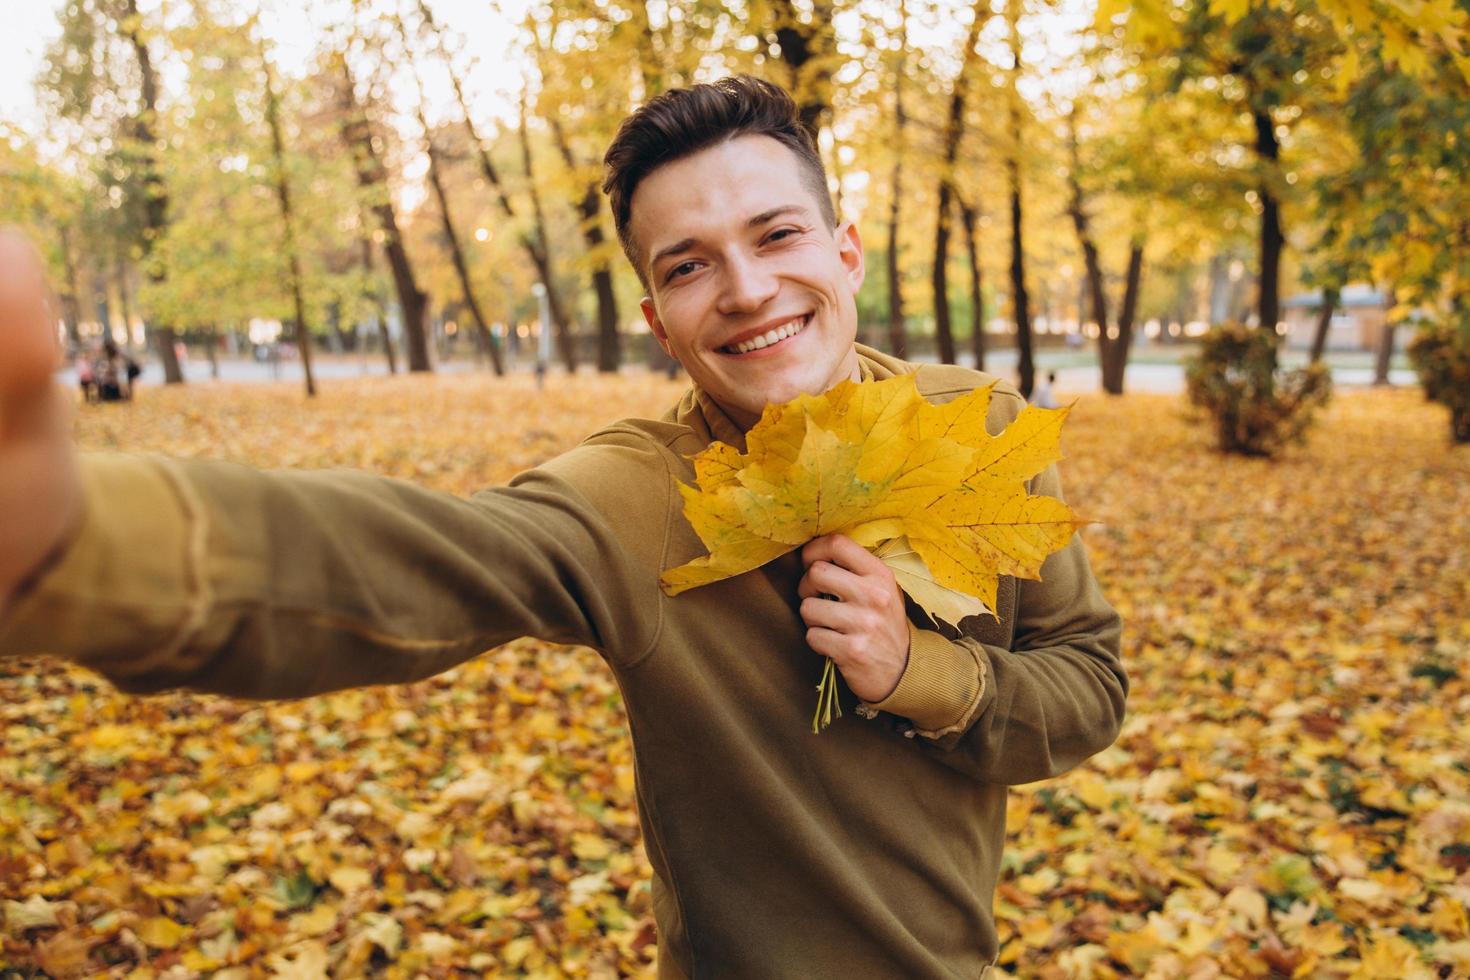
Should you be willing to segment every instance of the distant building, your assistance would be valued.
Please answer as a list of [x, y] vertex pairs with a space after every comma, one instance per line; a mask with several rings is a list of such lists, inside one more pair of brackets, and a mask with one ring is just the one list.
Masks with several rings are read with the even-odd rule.
[[[1342, 290], [1328, 329], [1326, 349], [1332, 351], [1372, 351], [1377, 349], [1384, 326], [1390, 302], [1387, 294], [1367, 284], [1350, 284]], [[1293, 295], [1283, 302], [1286, 327], [1286, 341], [1289, 349], [1306, 350], [1312, 346], [1322, 301], [1321, 290]], [[1410, 331], [1402, 330], [1395, 335], [1396, 346], [1406, 343]]]

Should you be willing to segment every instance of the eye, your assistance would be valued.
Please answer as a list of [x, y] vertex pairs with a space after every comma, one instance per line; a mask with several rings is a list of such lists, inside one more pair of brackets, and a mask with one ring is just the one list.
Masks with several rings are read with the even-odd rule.
[[666, 281], [670, 281], [688, 274], [696, 269], [698, 264], [692, 261], [687, 261], [676, 266], [671, 269], [666, 276]]
[[767, 241], [777, 241], [782, 239], [782, 237], [800, 234], [800, 229], [788, 227], [789, 228], [781, 228], [774, 231], [768, 236]]

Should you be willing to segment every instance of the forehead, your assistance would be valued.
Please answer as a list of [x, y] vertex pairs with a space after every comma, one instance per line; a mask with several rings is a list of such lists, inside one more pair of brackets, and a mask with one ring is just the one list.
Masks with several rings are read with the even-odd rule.
[[804, 182], [802, 165], [794, 152], [770, 136], [749, 135], [722, 142], [661, 166], [640, 181], [630, 202], [630, 227], [644, 257], [654, 254], [665, 244], [689, 237], [700, 238], [725, 230], [740, 228], [749, 217], [776, 207], [797, 204], [818, 211], [817, 203]]

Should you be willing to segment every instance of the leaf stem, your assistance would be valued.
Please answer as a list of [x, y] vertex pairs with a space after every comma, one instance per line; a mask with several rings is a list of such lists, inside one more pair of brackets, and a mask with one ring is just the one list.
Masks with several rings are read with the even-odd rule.
[[829, 726], [834, 717], [842, 717], [842, 712], [838, 695], [836, 670], [834, 662], [829, 658], [826, 662], [821, 679], [816, 689], [819, 693], [818, 704], [812, 720], [812, 730], [814, 734]]

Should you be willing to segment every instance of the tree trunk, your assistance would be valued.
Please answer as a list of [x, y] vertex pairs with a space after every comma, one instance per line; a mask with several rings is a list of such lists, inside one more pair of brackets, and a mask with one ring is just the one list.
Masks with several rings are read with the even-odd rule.
[[[145, 262], [167, 228], [168, 195], [157, 160], [157, 138], [154, 128], [157, 112], [158, 82], [149, 51], [141, 32], [141, 18], [135, 0], [125, 0], [121, 29], [133, 49], [140, 71], [142, 107], [133, 121], [134, 136], [140, 152], [145, 200], [142, 251]], [[177, 335], [171, 326], [154, 325], [152, 333], [163, 368], [166, 384], [181, 384], [184, 380], [176, 349]], [[148, 263], [149, 280], [157, 284], [164, 281], [166, 273], [159, 265]]]
[[489, 355], [494, 373], [498, 376], [503, 376], [505, 372], [503, 360], [499, 346], [490, 329], [474, 291], [460, 239], [452, 220], [437, 151], [432, 144], [432, 139], [425, 125], [425, 135], [429, 142], [429, 176], [439, 207], [443, 231], [449, 247], [453, 266], [460, 284], [465, 307], [470, 314], [482, 347]]
[[[621, 340], [618, 329], [618, 312], [611, 274], [603, 246], [606, 240], [601, 223], [601, 195], [599, 182], [593, 180], [587, 184], [577, 205], [582, 233], [588, 252], [597, 257], [592, 274], [592, 282], [597, 302], [599, 331], [598, 370], [602, 373], [617, 373], [621, 363]], [[549, 120], [561, 157], [569, 171], [576, 172], [577, 165], [564, 130], [559, 121], [552, 116]]]
[[1022, 142], [1022, 122], [1019, 90], [1017, 84], [1022, 66], [1019, 28], [1020, 0], [1009, 0], [1007, 10], [1010, 32], [1010, 44], [1013, 61], [1009, 95], [1010, 146], [1006, 164], [1010, 185], [1011, 253], [1010, 273], [1019, 357], [1018, 362], [1018, 382], [1021, 396], [1029, 398], [1034, 388], [1035, 372], [1029, 302], [1025, 279], [1023, 224], [1023, 206], [1020, 161]]
[[1313, 338], [1309, 362], [1315, 364], [1321, 361], [1324, 355], [1332, 318], [1340, 297], [1340, 292], [1337, 285], [1323, 288], [1323, 297]]
[[385, 237], [384, 246], [401, 306], [408, 349], [408, 367], [411, 372], [431, 372], [427, 332], [428, 296], [419, 289], [399, 228], [391, 196], [386, 170], [374, 145], [371, 127], [364, 109], [357, 101], [354, 81], [344, 56], [339, 54], [336, 59], [340, 75], [338, 96], [339, 106], [343, 113], [342, 137], [352, 155], [360, 187], [373, 193], [377, 201], [371, 206]]
[[1117, 325], [1118, 337], [1110, 342], [1107, 358], [1103, 365], [1103, 388], [1110, 395], [1122, 395], [1133, 335], [1138, 300], [1140, 292], [1144, 246], [1142, 240], [1136, 239], [1131, 244], [1125, 283], [1125, 290]]
[[1025, 282], [1024, 247], [1022, 235], [1023, 207], [1019, 178], [1019, 163], [1013, 159], [1009, 166], [1012, 184], [1011, 199], [1012, 252], [1010, 270], [1019, 357], [1018, 362], [1018, 382], [1023, 397], [1029, 398], [1035, 382], [1033, 344], [1028, 295]]
[[[617, 317], [616, 297], [613, 284], [612, 271], [605, 264], [593, 272], [593, 284], [599, 311], [599, 371], [605, 373], [617, 373], [621, 366], [622, 346]], [[599, 227], [595, 232], [600, 239], [603, 233]]]
[[[266, 115], [271, 137], [275, 168], [274, 183], [283, 223], [283, 236], [287, 261], [289, 285], [293, 301], [295, 334], [304, 372], [307, 397], [315, 397], [317, 392], [311, 356], [310, 326], [307, 319], [303, 293], [301, 261], [296, 239], [295, 220], [286, 163], [284, 140], [279, 113], [279, 104], [271, 64], [262, 38], [260, 45], [266, 102]], [[211, 336], [211, 363], [217, 373], [217, 361]]]
[[[440, 155], [424, 110], [425, 94], [423, 84], [415, 65], [409, 64], [409, 69], [413, 76], [418, 92], [416, 115], [423, 134], [428, 162], [428, 177], [438, 205], [442, 229], [461, 290], [464, 305], [473, 321], [480, 348], [488, 353], [496, 376], [504, 376], [505, 370], [499, 346], [489, 328], [474, 290], [460, 239], [453, 220], [442, 172]], [[395, 20], [406, 52], [411, 52], [413, 47], [403, 20], [400, 16]]]
[[890, 354], [900, 359], [907, 357], [907, 344], [899, 254], [900, 190], [900, 167], [896, 161], [891, 178], [891, 198], [887, 239], [886, 267], [889, 289], [888, 334]]
[[[1233, 285], [1229, 277], [1229, 261], [1226, 256], [1216, 253], [1211, 256], [1208, 267], [1209, 285], [1207, 318], [1210, 325], [1215, 326], [1223, 323], [1231, 318], [1231, 297]], [[1187, 315], [1180, 319], [1188, 319]]]
[[[83, 347], [79, 327], [81, 313], [79, 277], [68, 224], [62, 224], [59, 229], [59, 236], [62, 253], [67, 289], [60, 297], [62, 308], [62, 317], [69, 344], [73, 350], [80, 352]], [[104, 336], [111, 336], [111, 326], [106, 317], [99, 314]]]
[[794, 0], [772, 0], [771, 9], [775, 16], [774, 37], [780, 48], [780, 57], [789, 70], [788, 88], [797, 103], [799, 116], [815, 145], [823, 120], [831, 115], [832, 59], [836, 46], [832, 26], [833, 5], [831, 0], [813, 0], [811, 17], [804, 24]]
[[982, 274], [979, 256], [977, 221], [977, 209], [961, 199], [958, 203], [965, 234], [970, 277], [971, 321], [971, 342], [975, 369], [982, 372], [985, 368], [984, 308], [982, 286]]
[[1256, 130], [1256, 148], [1263, 170], [1258, 189], [1262, 205], [1260, 240], [1260, 276], [1258, 313], [1261, 329], [1275, 330], [1280, 318], [1279, 307], [1279, 284], [1281, 257], [1284, 240], [1278, 201], [1274, 189], [1274, 179], [1279, 159], [1279, 145], [1274, 132], [1274, 123], [1268, 109], [1262, 108], [1253, 113]]
[[977, 0], [962, 49], [960, 69], [954, 80], [949, 99], [949, 109], [944, 131], [943, 150], [938, 184], [934, 260], [931, 274], [936, 327], [936, 334], [941, 362], [956, 363], [956, 352], [952, 332], [947, 284], [948, 242], [950, 233], [951, 203], [955, 196], [954, 175], [964, 131], [967, 94], [979, 56], [977, 49], [980, 33], [990, 14], [990, 3], [986, 0]]
[[556, 338], [560, 355], [568, 374], [575, 373], [576, 357], [573, 334], [565, 312], [561, 307], [558, 292], [554, 287], [549, 260], [549, 234], [536, 183], [527, 127], [528, 109], [525, 90], [522, 91], [519, 131], [523, 165], [526, 177], [528, 197], [531, 201], [537, 247], [533, 252], [543, 284], [546, 289], [550, 311], [556, 330]]
[[952, 333], [947, 283], [948, 243], [950, 231], [951, 184], [946, 180], [941, 180], [938, 191], [934, 252], [934, 257], [931, 269], [931, 281], [935, 322], [935, 334], [939, 360], [943, 363], [956, 363], [956, 351]]
[[630, 3], [628, 8], [634, 19], [635, 44], [638, 55], [638, 65], [644, 92], [642, 101], [646, 102], [664, 91], [664, 58], [660, 55], [659, 40], [653, 27], [647, 6], [648, 0]]
[[1470, 443], [1470, 407], [1460, 406], [1451, 409], [1451, 418], [1452, 438], [1455, 443], [1460, 444]]
[[[98, 320], [103, 326], [104, 330], [110, 333], [113, 327], [112, 311], [106, 276], [99, 265], [90, 269], [90, 290], [92, 301]], [[130, 331], [125, 329], [124, 334], [123, 349], [130, 355], [134, 352]]]
[[[123, 321], [125, 333], [128, 339], [128, 350], [133, 350], [133, 334], [132, 325], [133, 315], [128, 270], [121, 259], [117, 259], [114, 264], [114, 277], [118, 293], [119, 310]], [[145, 351], [150, 343], [150, 339], [146, 332], [143, 342]]]
[[389, 328], [382, 294], [377, 284], [371, 239], [364, 235], [359, 240], [362, 264], [369, 283], [368, 297], [374, 308], [374, 315], [383, 347], [390, 375], [396, 375], [398, 368], [395, 346]]
[[1387, 386], [1391, 384], [1390, 377], [1391, 362], [1394, 349], [1395, 334], [1398, 326], [1397, 322], [1386, 322], [1383, 327], [1380, 336], [1375, 359], [1375, 366], [1374, 385]]
[[889, 289], [888, 337], [890, 354], [902, 360], [907, 356], [907, 345], [899, 254], [899, 235], [900, 207], [899, 203], [900, 183], [900, 168], [896, 162], [891, 179], [892, 199], [890, 205], [887, 244], [886, 267]]
[[359, 336], [356, 329], [348, 329], [344, 322], [341, 302], [334, 300], [328, 305], [327, 314], [329, 327], [336, 339], [338, 349], [343, 353], [356, 354], [359, 350]]
[[[434, 35], [440, 56], [445, 63], [468, 136], [476, 150], [482, 174], [495, 190], [497, 201], [503, 214], [514, 222], [516, 217], [514, 206], [484, 143], [481, 139], [470, 114], [459, 73], [455, 71], [447, 51], [444, 46], [442, 32], [434, 20], [425, 0], [419, 0], [419, 8], [426, 25]], [[531, 235], [522, 235], [520, 241], [547, 291], [550, 310], [559, 338], [570, 338], [570, 328], [564, 316], [564, 305], [551, 273], [551, 263], [544, 244]], [[563, 348], [570, 350], [569, 340], [563, 339]], [[528, 182], [532, 178], [528, 170]]]
[[894, 133], [894, 165], [891, 173], [890, 202], [888, 221], [886, 266], [889, 290], [888, 332], [890, 353], [901, 360], [907, 356], [907, 341], [904, 312], [899, 247], [899, 230], [901, 218], [901, 177], [905, 132], [907, 120], [903, 97], [903, 80], [906, 69], [907, 43], [907, 0], [899, 0], [900, 32], [900, 44], [894, 79], [895, 128]]
[[1069, 149], [1071, 163], [1067, 176], [1071, 197], [1068, 209], [1084, 260], [1085, 288], [1091, 320], [1098, 331], [1097, 344], [1104, 389], [1108, 390], [1109, 373], [1113, 360], [1108, 309], [1098, 250], [1090, 234], [1089, 223], [1080, 176], [1080, 150], [1076, 127], [1077, 105], [1074, 101], [1073, 110], [1068, 119]]

